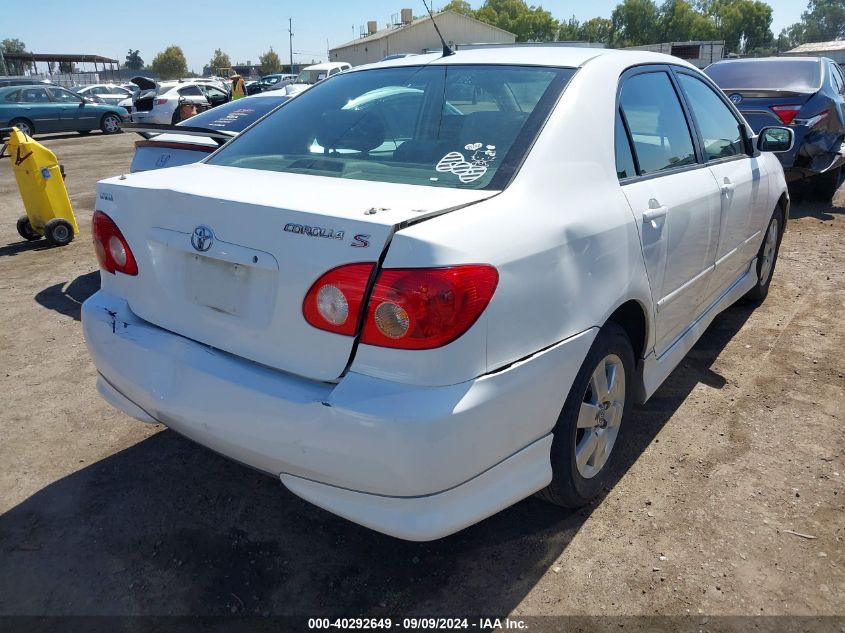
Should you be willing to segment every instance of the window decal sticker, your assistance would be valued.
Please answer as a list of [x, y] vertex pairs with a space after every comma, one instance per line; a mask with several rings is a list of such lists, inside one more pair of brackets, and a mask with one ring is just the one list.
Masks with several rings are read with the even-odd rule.
[[494, 145], [486, 145], [482, 143], [469, 143], [464, 146], [465, 151], [472, 152], [468, 160], [461, 152], [453, 151], [448, 153], [440, 159], [435, 168], [439, 172], [448, 172], [457, 176], [462, 183], [471, 183], [478, 179], [486, 173], [488, 166], [496, 157], [496, 150]]

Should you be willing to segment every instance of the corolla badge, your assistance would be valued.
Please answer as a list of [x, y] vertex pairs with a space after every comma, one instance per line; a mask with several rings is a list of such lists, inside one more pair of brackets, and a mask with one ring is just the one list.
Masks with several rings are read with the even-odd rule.
[[729, 96], [730, 101], [731, 100], [736, 106], [742, 102], [743, 98], [741, 94], [737, 93], [734, 93]]
[[208, 251], [211, 247], [214, 241], [214, 234], [211, 228], [204, 225], [198, 225], [193, 231], [191, 237], [191, 243], [194, 249], [200, 252]]

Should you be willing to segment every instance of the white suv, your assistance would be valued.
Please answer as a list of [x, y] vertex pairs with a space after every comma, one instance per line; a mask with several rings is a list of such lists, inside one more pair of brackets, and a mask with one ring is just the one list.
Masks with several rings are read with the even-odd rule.
[[295, 494], [353, 521], [404, 539], [431, 540], [454, 532], [535, 493], [569, 508], [589, 503], [608, 484], [630, 407], [650, 397], [719, 312], [744, 296], [759, 301], [768, 291], [790, 204], [782, 169], [773, 151], [788, 151], [793, 139], [789, 128], [767, 128], [756, 138], [724, 94], [702, 72], [674, 57], [646, 52], [534, 47], [463, 51], [447, 57], [424, 55], [347, 72], [290, 100], [198, 164], [101, 181], [93, 227], [103, 287], [83, 305], [84, 336], [99, 373], [98, 389], [111, 404], [141, 421], [162, 423], [206, 446], [279, 478]]
[[327, 78], [344, 71], [351, 69], [351, 64], [343, 62], [329, 62], [310, 66], [303, 69], [293, 81], [284, 87], [288, 95], [294, 95]]

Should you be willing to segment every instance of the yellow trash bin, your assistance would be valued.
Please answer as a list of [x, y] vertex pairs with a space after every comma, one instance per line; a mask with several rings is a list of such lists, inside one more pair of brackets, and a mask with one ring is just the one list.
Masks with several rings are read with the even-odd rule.
[[45, 237], [50, 244], [57, 246], [68, 245], [79, 232], [78, 227], [65, 185], [63, 175], [56, 156], [47, 148], [13, 127], [9, 135], [7, 150], [27, 215], [19, 217], [17, 224], [18, 233], [26, 240], [35, 240]]

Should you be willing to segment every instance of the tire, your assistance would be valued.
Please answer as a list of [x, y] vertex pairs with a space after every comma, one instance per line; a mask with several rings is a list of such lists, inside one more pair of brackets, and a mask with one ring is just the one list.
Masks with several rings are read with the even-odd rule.
[[766, 229], [761, 246], [758, 252], [756, 269], [757, 275], [757, 283], [743, 298], [749, 301], [760, 302], [767, 297], [777, 260], [781, 240], [783, 232], [783, 211], [778, 207], [773, 214]]
[[54, 246], [64, 246], [70, 243], [74, 238], [73, 226], [66, 220], [59, 218], [54, 218], [46, 224], [44, 233], [45, 237], [50, 244]]
[[20, 118], [12, 120], [9, 124], [9, 127], [17, 127], [18, 130], [31, 137], [35, 132], [35, 128], [29, 120]]
[[[554, 429], [550, 458], [553, 474], [552, 482], [536, 496], [553, 504], [571, 508], [583, 507], [601, 494], [614, 472], [615, 459], [613, 450], [620, 436], [619, 432], [633, 403], [634, 367], [634, 353], [626, 332], [617, 323], [609, 322], [602, 327], [591, 347], [572, 385]], [[605, 388], [600, 384], [604, 375]]]
[[104, 134], [114, 134], [120, 132], [120, 117], [112, 113], [103, 115], [100, 128]]
[[40, 239], [42, 237], [39, 233], [35, 231], [30, 222], [28, 216], [24, 215], [19, 217], [16, 227], [19, 235], [24, 239], [28, 241], [32, 241]]
[[77, 130], [77, 133], [80, 135], [85, 136], [91, 133], [91, 130]]
[[842, 173], [842, 165], [814, 178], [813, 187], [813, 192], [818, 200], [828, 202], [832, 200], [840, 185]]

